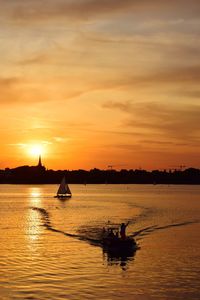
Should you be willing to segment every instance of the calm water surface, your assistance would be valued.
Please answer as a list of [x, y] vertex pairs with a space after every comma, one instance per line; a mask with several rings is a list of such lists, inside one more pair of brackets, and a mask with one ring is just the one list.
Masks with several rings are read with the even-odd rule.
[[[200, 299], [200, 236], [200, 186], [134, 185], [70, 185], [74, 197], [69, 200], [63, 201], [53, 198], [57, 189], [57, 185], [0, 185], [0, 299], [90, 299], [103, 299], [107, 300], [124, 299], [142, 300], [147, 299], [186, 299], [191, 300]], [[100, 230], [108, 221], [113, 224], [118, 224], [129, 220], [128, 234], [137, 233], [136, 237], [140, 249], [128, 256], [121, 257], [104, 251], [99, 245], [92, 242], [93, 238], [98, 240]]]

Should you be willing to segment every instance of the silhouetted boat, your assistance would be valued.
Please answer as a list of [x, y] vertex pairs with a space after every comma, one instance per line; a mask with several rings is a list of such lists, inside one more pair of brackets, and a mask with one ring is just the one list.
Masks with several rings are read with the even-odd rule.
[[122, 253], [134, 251], [138, 249], [138, 246], [136, 242], [133, 238], [129, 237], [127, 237], [124, 239], [123, 239], [119, 237], [112, 237], [106, 236], [108, 237], [103, 237], [102, 242], [103, 247], [109, 250], [111, 250], [115, 252], [119, 252]]
[[72, 197], [72, 194], [69, 187], [67, 183], [66, 184], [65, 175], [62, 180], [58, 189], [57, 194], [58, 195], [54, 196], [55, 198], [64, 199]]

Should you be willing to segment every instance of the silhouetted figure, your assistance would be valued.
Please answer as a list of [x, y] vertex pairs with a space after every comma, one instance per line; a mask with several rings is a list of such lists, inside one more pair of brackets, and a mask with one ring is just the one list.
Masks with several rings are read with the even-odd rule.
[[115, 237], [115, 235], [112, 228], [109, 230], [108, 236], [111, 237]]
[[104, 226], [102, 230], [103, 234], [107, 233], [106, 232], [106, 230]]
[[108, 233], [105, 227], [103, 227], [102, 230], [102, 238], [105, 238], [106, 237]]
[[120, 235], [122, 239], [125, 239], [126, 237], [126, 227], [128, 226], [129, 222], [129, 220], [126, 224], [124, 223], [123, 222], [120, 226]]

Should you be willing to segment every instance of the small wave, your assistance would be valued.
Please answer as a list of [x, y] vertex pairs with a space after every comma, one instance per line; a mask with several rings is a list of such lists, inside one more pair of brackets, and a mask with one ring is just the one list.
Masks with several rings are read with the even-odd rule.
[[198, 223], [200, 222], [199, 220], [194, 220], [190, 221], [187, 221], [179, 223], [175, 223], [169, 224], [162, 226], [155, 225], [143, 228], [135, 232], [130, 236], [133, 237], [141, 237], [147, 235], [148, 235], [153, 232], [155, 232], [159, 230], [163, 230], [175, 227], [179, 227], [188, 225]]
[[183, 226], [192, 224], [199, 223], [199, 222], [198, 220], [194, 220], [192, 221], [187, 221], [180, 223], [169, 224], [164, 226], [157, 227], [156, 230], [158, 230], [167, 229], [173, 227]]
[[140, 236], [144, 234], [145, 232], [146, 234], [151, 232], [155, 230], [157, 227], [157, 225], [153, 225], [153, 226], [146, 227], [135, 232], [131, 235], [131, 237], [135, 237], [140, 235]]

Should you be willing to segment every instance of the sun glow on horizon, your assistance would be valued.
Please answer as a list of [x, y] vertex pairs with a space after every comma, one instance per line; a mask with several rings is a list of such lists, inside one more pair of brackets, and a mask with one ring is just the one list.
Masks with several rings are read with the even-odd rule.
[[29, 155], [34, 156], [32, 157], [37, 157], [43, 154], [44, 154], [44, 149], [43, 145], [37, 144], [32, 144], [34, 145], [30, 145], [28, 148], [28, 151]]

